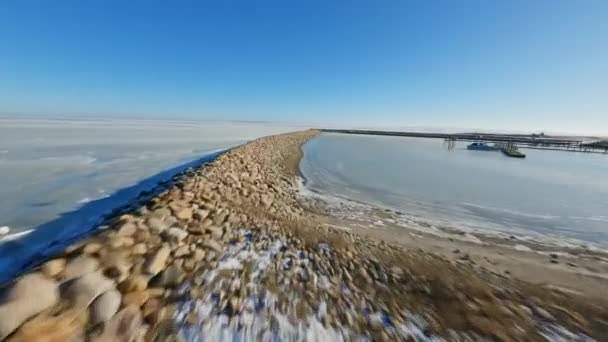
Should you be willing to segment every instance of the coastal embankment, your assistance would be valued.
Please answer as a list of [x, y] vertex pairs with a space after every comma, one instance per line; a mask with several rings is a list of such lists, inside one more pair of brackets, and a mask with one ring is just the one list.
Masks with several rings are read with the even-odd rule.
[[141, 206], [103, 222], [98, 233], [72, 245], [42, 264], [6, 285], [0, 307], [0, 340], [19, 341], [47, 341], [86, 340], [92, 341], [239, 340], [371, 340], [384, 341], [407, 340], [479, 340], [484, 339], [541, 341], [547, 339], [583, 340], [608, 338], [608, 307], [603, 299], [536, 285], [477, 266], [466, 258], [449, 258], [422, 248], [408, 247], [386, 236], [367, 236], [349, 227], [349, 222], [336, 217], [299, 192], [298, 170], [302, 144], [319, 135], [318, 131], [311, 130], [262, 138], [226, 152], [204, 167], [184, 173], [171, 187], [157, 194]]

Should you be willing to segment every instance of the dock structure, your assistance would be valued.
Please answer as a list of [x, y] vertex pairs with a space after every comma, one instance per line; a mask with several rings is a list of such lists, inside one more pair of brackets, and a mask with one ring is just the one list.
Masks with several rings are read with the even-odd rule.
[[391, 136], [426, 138], [433, 138], [442, 139], [447, 142], [462, 141], [492, 142], [497, 143], [514, 144], [522, 148], [558, 150], [575, 152], [608, 153], [608, 141], [604, 140], [600, 140], [592, 142], [584, 142], [583, 140], [563, 137], [554, 137], [542, 134], [508, 134], [486, 133], [437, 133], [415, 132], [391, 131], [368, 130], [346, 129], [321, 129], [322, 132], [334, 133]]

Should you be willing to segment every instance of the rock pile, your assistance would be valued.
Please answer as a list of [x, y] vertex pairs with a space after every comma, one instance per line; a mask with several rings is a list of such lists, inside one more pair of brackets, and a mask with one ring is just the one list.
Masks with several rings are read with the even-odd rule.
[[[406, 251], [382, 242], [371, 241], [349, 233], [323, 228], [319, 218], [306, 212], [298, 201], [295, 178], [302, 144], [317, 135], [316, 130], [259, 139], [221, 155], [210, 166], [186, 172], [173, 186], [133, 212], [113, 218], [103, 225], [109, 227], [93, 237], [69, 247], [62, 255], [45, 263], [37, 270], [18, 279], [9, 287], [0, 307], [0, 340], [21, 341], [39, 340], [56, 341], [87, 339], [93, 341], [124, 341], [185, 339], [232, 340], [355, 340], [436, 340], [442, 337], [452, 340], [477, 340], [483, 337], [505, 340], [540, 340], [555, 333], [583, 338], [592, 332], [588, 320], [572, 308], [549, 306], [545, 296], [532, 297], [504, 279], [486, 278], [463, 266], [420, 251]], [[602, 310], [596, 317], [606, 319]]]

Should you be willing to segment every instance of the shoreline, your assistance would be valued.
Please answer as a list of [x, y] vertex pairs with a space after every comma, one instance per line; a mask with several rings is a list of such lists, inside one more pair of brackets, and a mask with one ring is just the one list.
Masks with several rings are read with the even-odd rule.
[[[347, 207], [349, 202], [357, 207], [362, 207], [396, 216], [392, 221], [407, 221], [411, 224], [402, 223], [401, 225], [411, 230], [419, 231], [428, 235], [432, 235], [446, 239], [452, 238], [457, 240], [459, 236], [466, 236], [475, 241], [509, 241], [538, 247], [542, 249], [566, 249], [574, 251], [587, 251], [608, 254], [608, 245], [602, 245], [578, 239], [547, 235], [530, 231], [527, 236], [523, 231], [509, 232], [500, 229], [464, 228], [457, 224], [448, 226], [439, 221], [432, 221], [429, 217], [418, 214], [406, 214], [403, 209], [398, 209], [384, 204], [367, 202], [341, 195], [327, 193], [322, 190], [307, 187], [305, 178], [302, 174], [302, 179], [300, 192], [311, 192], [313, 197], [317, 197], [322, 202], [332, 202], [338, 201]], [[310, 197], [310, 194], [300, 194], [304, 197]], [[328, 203], [324, 204], [328, 207], [336, 206]]]
[[[304, 203], [310, 207], [313, 212], [328, 216], [327, 226], [372, 238], [394, 243], [408, 249], [420, 249], [440, 255], [456, 262], [464, 261], [486, 269], [498, 275], [520, 279], [540, 286], [551, 287], [591, 298], [605, 299], [604, 289], [608, 286], [608, 253], [605, 249], [591, 248], [572, 244], [562, 245], [536, 239], [492, 232], [468, 232], [461, 230], [445, 228], [414, 226], [410, 220], [399, 219], [406, 214], [389, 208], [340, 196], [326, 194], [313, 189], [299, 189]], [[340, 205], [330, 204], [331, 199], [340, 199]]]
[[[10, 241], [25, 235], [56, 220], [60, 217], [80, 211], [92, 202], [98, 202], [110, 198], [115, 197], [117, 193], [123, 192], [127, 189], [138, 188], [141, 193], [153, 193], [165, 188], [167, 184], [172, 178], [182, 176], [185, 171], [191, 168], [200, 168], [204, 164], [219, 155], [231, 149], [240, 146], [239, 145], [227, 148], [214, 149], [207, 151], [201, 157], [193, 158], [172, 166], [172, 164], [153, 175], [144, 177], [129, 185], [113, 190], [107, 194], [105, 191], [97, 193], [101, 196], [91, 198], [84, 197], [75, 202], [71, 202], [72, 207], [66, 210], [55, 213], [55, 217], [37, 224], [31, 225], [25, 225], [21, 224], [0, 226], [0, 244], [4, 241]], [[131, 199], [126, 205], [132, 204], [145, 199], [142, 195]], [[142, 185], [142, 183], [150, 183], [151, 179], [158, 183], [151, 185]], [[123, 206], [116, 204], [117, 209]]]
[[8, 281], [25, 272], [32, 267], [37, 267], [41, 262], [60, 251], [64, 248], [104, 229], [105, 222], [110, 218], [120, 213], [130, 211], [140, 206], [157, 194], [171, 186], [175, 180], [184, 177], [190, 169], [203, 167], [230, 149], [215, 150], [199, 158], [163, 170], [156, 174], [143, 179], [132, 185], [118, 190], [110, 195], [88, 202], [73, 210], [59, 214], [57, 218], [24, 231], [14, 232], [0, 236], [0, 288]]
[[[301, 203], [297, 179], [303, 144], [320, 133], [311, 130], [261, 138], [226, 152], [205, 167], [193, 170], [137, 209], [106, 221], [109, 228], [69, 247], [49, 261], [14, 282], [5, 301], [0, 302], [0, 340], [21, 341], [46, 336], [61, 340], [83, 336], [92, 341], [127, 339], [151, 340], [180, 337], [188, 341], [200, 338], [254, 340], [260, 338], [348, 340], [364, 337], [382, 341], [441, 337], [453, 340], [488, 338], [540, 341], [550, 337], [581, 338], [590, 336], [600, 340], [608, 335], [608, 313], [605, 305], [556, 289], [543, 288], [472, 266], [469, 261], [457, 262], [425, 248], [407, 248], [388, 237], [366, 236], [359, 231], [329, 228], [336, 218], [311, 210]], [[33, 295], [38, 299], [35, 303], [26, 300]], [[355, 222], [342, 221], [351, 228]]]

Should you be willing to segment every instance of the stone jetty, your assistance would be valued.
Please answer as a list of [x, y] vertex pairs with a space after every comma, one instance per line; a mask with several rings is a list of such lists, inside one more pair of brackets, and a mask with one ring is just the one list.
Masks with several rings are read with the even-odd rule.
[[183, 174], [172, 186], [132, 212], [109, 219], [99, 233], [67, 248], [64, 252], [7, 285], [0, 303], [0, 340], [17, 341], [229, 341], [299, 341], [348, 340], [399, 341], [475, 340], [538, 341], [557, 337], [572, 340], [608, 337], [606, 307], [583, 303], [571, 294], [543, 289], [473, 268], [466, 260], [456, 262], [419, 250], [409, 250], [323, 225], [323, 216], [308, 210], [299, 199], [297, 177], [302, 145], [320, 133], [312, 130], [262, 138], [226, 152], [209, 165]]

